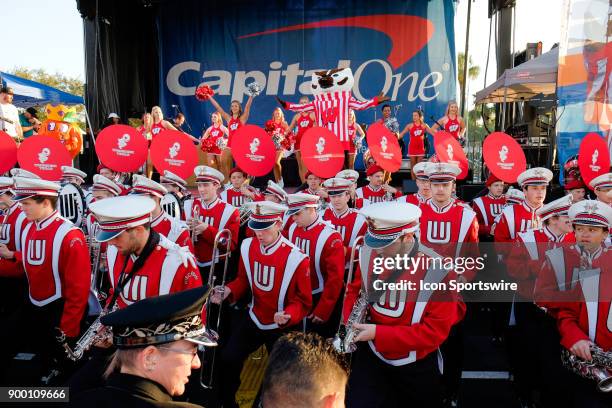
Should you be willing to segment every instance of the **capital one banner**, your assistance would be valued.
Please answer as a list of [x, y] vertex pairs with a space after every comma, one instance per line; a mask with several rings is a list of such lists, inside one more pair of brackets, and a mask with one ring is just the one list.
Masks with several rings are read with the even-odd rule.
[[[383, 92], [391, 98], [390, 104], [398, 109], [398, 118], [402, 126], [411, 120], [412, 111], [421, 106], [426, 118], [442, 116], [449, 100], [455, 98], [456, 88], [454, 32], [454, 2], [449, 0], [413, 1], [338, 1], [322, 0], [300, 1], [227, 1], [197, 1], [161, 2], [158, 21], [160, 37], [161, 105], [167, 116], [174, 113], [173, 105], [178, 105], [186, 115], [194, 134], [199, 134], [210, 122], [210, 114], [215, 110], [209, 101], [199, 102], [193, 96], [197, 85], [208, 84], [214, 90], [216, 99], [228, 113], [232, 99], [245, 104], [247, 84], [255, 81], [263, 87], [262, 94], [254, 99], [248, 123], [263, 125], [278, 105], [275, 97], [296, 103], [302, 95], [311, 95], [310, 82], [313, 71], [342, 67], [351, 67], [355, 81], [352, 94], [359, 99], [369, 99]], [[357, 122], [370, 123], [382, 116], [379, 108], [357, 113]], [[287, 123], [292, 119], [292, 112], [285, 112]]]
[[563, 164], [569, 158], [578, 153], [581, 141], [589, 132], [596, 132], [607, 139], [608, 147], [612, 152], [612, 135], [611, 131], [612, 113], [612, 24], [610, 18], [611, 7], [608, 0], [565, 0], [562, 18], [561, 37], [559, 49], [558, 87], [557, 132], [559, 163]]

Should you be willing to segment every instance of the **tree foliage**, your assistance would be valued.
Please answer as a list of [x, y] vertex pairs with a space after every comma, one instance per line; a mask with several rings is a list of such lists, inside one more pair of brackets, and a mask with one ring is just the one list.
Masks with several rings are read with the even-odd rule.
[[35, 81], [58, 89], [75, 95], [82, 96], [84, 95], [84, 83], [79, 77], [69, 77], [63, 74], [57, 72], [54, 74], [50, 74], [41, 68], [33, 69], [22, 67], [15, 67], [10, 73], [19, 77]]

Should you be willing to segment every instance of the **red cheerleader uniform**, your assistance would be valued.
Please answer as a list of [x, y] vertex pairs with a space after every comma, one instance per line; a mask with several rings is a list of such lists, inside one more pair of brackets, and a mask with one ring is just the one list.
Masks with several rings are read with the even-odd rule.
[[207, 143], [202, 143], [202, 150], [206, 152], [211, 154], [220, 155], [221, 151], [217, 145], [217, 141], [224, 136], [222, 129], [218, 125], [214, 125], [208, 128], [209, 131], [207, 139]]
[[314, 126], [314, 121], [311, 117], [310, 113], [301, 113], [297, 122], [297, 131], [295, 145], [295, 150], [298, 151], [300, 150], [300, 145], [303, 134], [310, 128]]
[[231, 149], [232, 138], [233, 134], [243, 125], [240, 119], [241, 118], [234, 118], [232, 117], [228, 122], [228, 129], [229, 133], [227, 146]]
[[459, 139], [459, 132], [461, 127], [460, 124], [459, 120], [457, 118], [453, 119], [452, 120], [449, 116], [448, 119], [445, 125], [444, 124], [444, 129], [454, 137], [455, 139]]
[[349, 141], [347, 142], [343, 142], [344, 148], [344, 149], [350, 151], [348, 152], [352, 154], [356, 152], [356, 147], [354, 143], [354, 139], [356, 134], [356, 128], [354, 123], [348, 125], [348, 129]]
[[265, 129], [270, 136], [274, 140], [274, 135], [280, 135], [281, 139], [282, 139], [281, 143], [281, 147], [276, 147], [276, 151], [283, 150], [283, 148], [290, 149], [290, 146], [287, 148], [287, 141], [290, 139], [284, 137], [285, 129], [282, 122], [278, 123], [273, 120], [268, 120], [266, 123]]
[[161, 121], [157, 123], [155, 123], [153, 124], [151, 129], [152, 139], [165, 129]]
[[415, 125], [414, 123], [409, 132], [410, 136], [408, 152], [408, 156], [425, 156], [425, 151], [424, 140], [426, 132], [425, 127], [421, 125]]

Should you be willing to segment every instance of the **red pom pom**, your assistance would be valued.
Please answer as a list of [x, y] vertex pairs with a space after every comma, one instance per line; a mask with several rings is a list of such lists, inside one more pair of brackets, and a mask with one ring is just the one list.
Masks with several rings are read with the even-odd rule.
[[201, 85], [196, 88], [195, 97], [200, 101], [205, 101], [209, 99], [210, 97], [214, 95], [214, 92], [210, 86], [206, 85]]
[[272, 120], [268, 120], [265, 124], [265, 130], [269, 133], [273, 132], [275, 129], [274, 121]]

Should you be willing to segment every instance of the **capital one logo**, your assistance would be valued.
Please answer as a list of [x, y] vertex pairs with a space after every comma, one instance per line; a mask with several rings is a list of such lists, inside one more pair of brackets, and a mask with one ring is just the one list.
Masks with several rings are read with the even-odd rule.
[[260, 143], [260, 142], [259, 138], [254, 138], [250, 144], [250, 151], [253, 156], [258, 150]]
[[127, 146], [127, 145], [130, 140], [130, 135], [128, 134], [124, 134], [122, 137], [117, 140], [117, 145], [119, 149], [122, 149]]
[[45, 163], [48, 159], [51, 153], [49, 148], [43, 148], [39, 154], [38, 153], [38, 158], [40, 163]]
[[503, 162], [505, 162], [508, 156], [509, 149], [508, 148], [506, 145], [503, 145], [498, 153], [499, 153], [499, 159]]
[[175, 142], [169, 149], [169, 154], [171, 158], [175, 158], [178, 154], [181, 148], [180, 144], [177, 142]]
[[384, 135], [381, 139], [380, 143], [381, 149], [383, 152], [387, 152], [388, 140]]
[[325, 148], [326, 141], [325, 140], [322, 136], [318, 139], [318, 143], [315, 145], [316, 149], [316, 150], [319, 155], [322, 154]]

